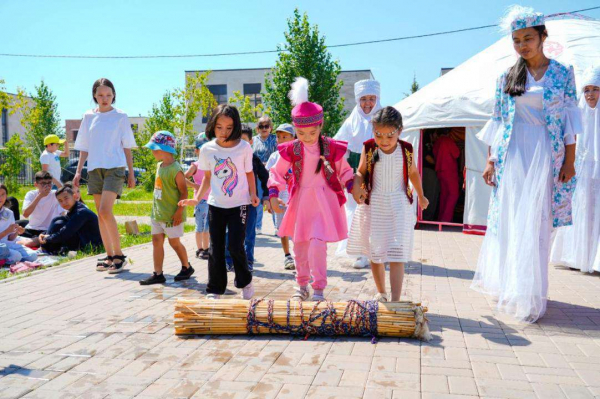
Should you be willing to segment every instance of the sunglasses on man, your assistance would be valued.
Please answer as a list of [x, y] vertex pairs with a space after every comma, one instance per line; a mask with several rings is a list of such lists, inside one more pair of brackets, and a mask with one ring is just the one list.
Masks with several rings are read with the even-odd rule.
[[266, 129], [270, 128], [270, 125], [269, 124], [263, 125], [264, 124], [259, 124], [258, 127], [258, 129]]

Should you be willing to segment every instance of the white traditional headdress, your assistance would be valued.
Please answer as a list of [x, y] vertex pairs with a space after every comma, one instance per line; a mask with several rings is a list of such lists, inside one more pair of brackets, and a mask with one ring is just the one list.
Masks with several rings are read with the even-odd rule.
[[534, 11], [534, 9], [530, 7], [525, 7], [518, 5], [513, 5], [507, 9], [507, 12], [498, 24], [505, 33], [509, 34], [517, 30], [523, 29], [536, 26], [540, 26], [545, 24], [545, 19], [544, 14]]

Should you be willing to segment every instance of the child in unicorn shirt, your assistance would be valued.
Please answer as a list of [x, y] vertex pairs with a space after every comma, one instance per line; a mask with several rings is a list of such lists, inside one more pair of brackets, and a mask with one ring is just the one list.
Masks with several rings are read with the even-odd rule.
[[199, 189], [192, 200], [182, 200], [179, 205], [196, 206], [210, 187], [210, 193], [208, 198], [210, 243], [208, 265], [207, 299], [218, 299], [225, 293], [227, 285], [227, 275], [225, 253], [227, 235], [229, 252], [233, 261], [235, 276], [234, 282], [236, 287], [242, 289], [242, 299], [251, 299], [253, 295], [252, 275], [249, 269], [244, 245], [249, 206], [257, 206], [261, 203], [256, 194], [256, 183], [253, 170], [253, 151], [249, 143], [241, 139], [241, 123], [238, 110], [233, 106], [223, 104], [215, 108], [207, 125], [206, 136], [211, 141], [203, 145], [200, 151], [198, 162], [198, 168], [205, 171], [205, 176]]

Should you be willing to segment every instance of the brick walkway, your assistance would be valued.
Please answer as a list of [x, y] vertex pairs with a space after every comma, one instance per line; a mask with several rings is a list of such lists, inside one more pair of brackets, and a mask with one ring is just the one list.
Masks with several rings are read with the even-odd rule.
[[[302, 398], [463, 398], [476, 397], [521, 398], [590, 398], [600, 395], [600, 283], [599, 274], [585, 275], [562, 268], [551, 267], [549, 309], [546, 317], [536, 325], [520, 325], [494, 312], [491, 300], [468, 289], [482, 238], [449, 232], [416, 231], [414, 262], [408, 266], [404, 297], [427, 304], [435, 340], [426, 344], [411, 340], [383, 339], [373, 346], [368, 339], [340, 338], [311, 338], [307, 341], [281, 336], [225, 336], [185, 339], [174, 336], [172, 326], [173, 304], [177, 296], [201, 296], [207, 279], [206, 261], [192, 260], [197, 272], [195, 280], [174, 285], [171, 277], [180, 269], [172, 249], [167, 250], [168, 285], [143, 288], [136, 282], [151, 272], [151, 246], [145, 245], [126, 251], [134, 262], [128, 272], [115, 276], [94, 271], [93, 260], [85, 260], [0, 285], [0, 397], [55, 398]], [[281, 251], [275, 237], [259, 236], [255, 280], [257, 294], [282, 299], [289, 297], [293, 287], [292, 274], [283, 270]], [[375, 293], [369, 270], [353, 270], [348, 262], [330, 259], [328, 299], [368, 299]], [[193, 234], [183, 240], [193, 254]], [[237, 291], [230, 282], [230, 295]]]

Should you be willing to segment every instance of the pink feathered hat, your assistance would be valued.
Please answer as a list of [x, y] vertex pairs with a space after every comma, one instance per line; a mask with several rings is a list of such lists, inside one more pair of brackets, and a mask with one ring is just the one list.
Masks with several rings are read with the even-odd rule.
[[294, 107], [291, 113], [292, 119], [294, 126], [299, 128], [315, 126], [321, 124], [323, 121], [323, 109], [319, 104], [310, 102], [308, 100], [308, 81], [302, 77], [297, 77], [295, 81], [292, 85], [292, 88], [288, 95]]

